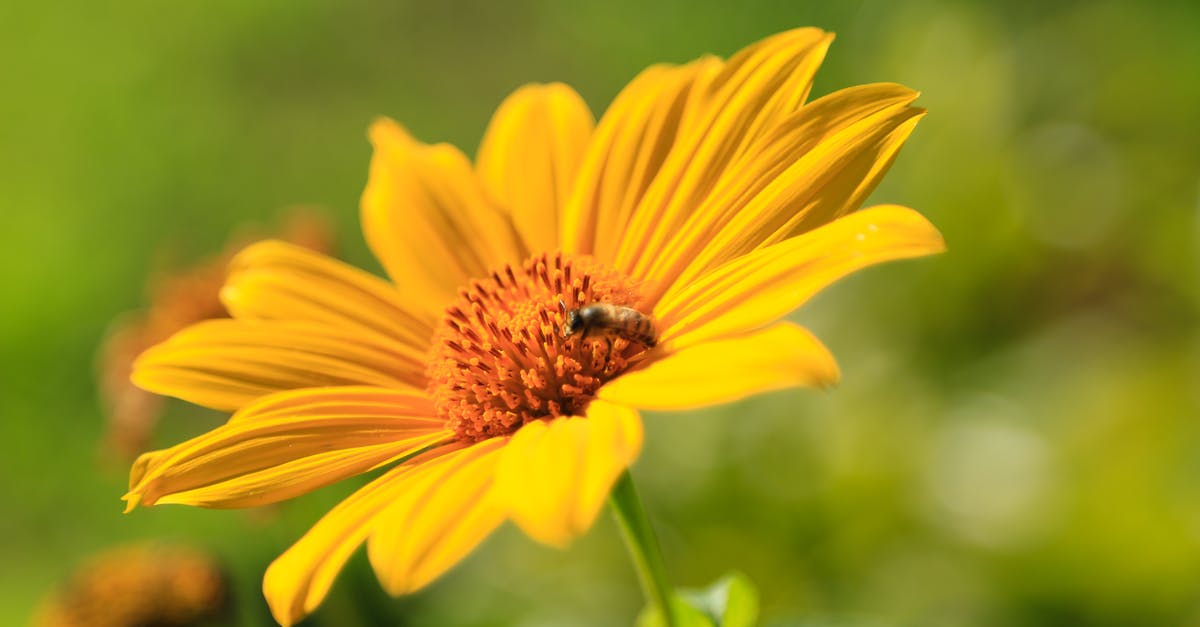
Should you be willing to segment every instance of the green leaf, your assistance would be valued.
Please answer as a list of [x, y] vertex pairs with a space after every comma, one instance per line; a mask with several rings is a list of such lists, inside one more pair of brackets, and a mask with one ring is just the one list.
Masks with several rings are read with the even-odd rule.
[[695, 607], [713, 618], [716, 627], [752, 627], [756, 624], [758, 616], [758, 594], [756, 588], [744, 574], [734, 571], [723, 576], [706, 589], [693, 591], [681, 591], [682, 595]]
[[[670, 600], [674, 619], [673, 627], [718, 627], [711, 618], [703, 612], [689, 604], [681, 595], [675, 593]], [[636, 627], [667, 627], [668, 624], [657, 607], [646, 607], [639, 615], [635, 623]]]
[[[753, 627], [757, 624], [758, 612], [758, 594], [756, 588], [745, 575], [735, 571], [725, 575], [706, 588], [697, 590], [683, 589], [676, 591], [671, 600], [675, 627]], [[639, 616], [636, 623], [637, 627], [666, 627], [666, 623], [657, 608], [645, 608]]]

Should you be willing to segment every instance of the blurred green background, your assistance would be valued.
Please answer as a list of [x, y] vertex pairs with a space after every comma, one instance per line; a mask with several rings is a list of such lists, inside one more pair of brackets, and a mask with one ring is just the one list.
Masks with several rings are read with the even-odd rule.
[[[235, 592], [232, 624], [269, 624], [259, 587], [265, 565], [353, 486], [337, 485], [263, 515], [166, 506], [121, 515], [127, 467], [102, 463], [96, 449], [104, 427], [93, 381], [93, 355], [110, 320], [145, 303], [145, 281], [169, 259], [178, 266], [216, 254], [243, 224], [271, 225], [283, 206], [322, 206], [336, 225], [343, 257], [377, 271], [359, 236], [356, 213], [369, 155], [364, 129], [374, 116], [390, 114], [426, 141], [448, 140], [473, 153], [490, 114], [505, 95], [523, 82], [561, 80], [574, 85], [598, 113], [643, 66], [731, 52], [766, 35], [803, 24], [839, 33], [813, 94], [873, 81], [898, 81], [919, 89], [930, 111], [873, 199], [915, 206], [945, 231], [949, 254], [872, 269], [836, 285], [796, 314], [838, 354], [845, 380], [836, 390], [778, 392], [712, 411], [648, 417], [647, 447], [633, 471], [661, 535], [673, 581], [694, 587], [738, 567], [760, 586], [766, 624], [913, 626], [1200, 625], [1200, 3], [855, 1], [825, 3], [608, 2], [586, 6], [546, 0], [491, 3], [206, 2], [169, 4], [137, 0], [123, 3], [3, 3], [0, 7], [0, 369], [0, 624], [24, 624], [36, 603], [90, 554], [122, 543], [156, 537], [205, 547], [227, 565]], [[311, 625], [607, 625], [629, 623], [642, 601], [612, 520], [607, 517], [566, 552], [544, 548], [507, 526], [453, 572], [419, 595], [391, 601], [358, 555]], [[153, 444], [164, 447], [218, 424], [221, 416], [173, 402]]]

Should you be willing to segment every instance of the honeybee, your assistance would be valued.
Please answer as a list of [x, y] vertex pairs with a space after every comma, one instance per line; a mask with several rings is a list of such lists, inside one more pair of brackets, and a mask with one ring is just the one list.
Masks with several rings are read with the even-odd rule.
[[639, 343], [648, 348], [654, 347], [657, 342], [656, 333], [651, 318], [633, 308], [605, 303], [593, 303], [579, 308], [568, 310], [565, 304], [560, 301], [560, 305], [567, 318], [560, 331], [564, 339], [581, 332], [581, 341], [594, 331], [609, 337], [613, 336]]

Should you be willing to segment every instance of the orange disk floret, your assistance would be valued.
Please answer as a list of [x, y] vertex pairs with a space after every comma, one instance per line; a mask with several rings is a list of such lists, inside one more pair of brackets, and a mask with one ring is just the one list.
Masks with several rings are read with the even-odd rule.
[[601, 385], [637, 363], [645, 354], [648, 347], [617, 337], [563, 337], [561, 331], [567, 311], [596, 302], [636, 308], [641, 298], [630, 279], [588, 257], [558, 253], [533, 256], [518, 270], [509, 265], [461, 290], [458, 301], [448, 308], [435, 338], [428, 374], [430, 390], [438, 413], [462, 440], [475, 441], [509, 434], [530, 421], [566, 415], [582, 415]]

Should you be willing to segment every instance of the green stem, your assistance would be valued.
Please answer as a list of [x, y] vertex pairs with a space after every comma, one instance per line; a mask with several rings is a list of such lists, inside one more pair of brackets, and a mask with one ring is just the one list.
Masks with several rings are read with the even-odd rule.
[[610, 505], [632, 557], [647, 602], [660, 610], [665, 627], [675, 627], [676, 623], [669, 603], [671, 587], [667, 578], [665, 565], [658, 542], [638, 496], [629, 472], [625, 471], [617, 481], [610, 495]]

